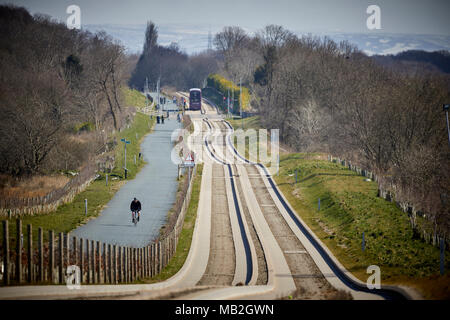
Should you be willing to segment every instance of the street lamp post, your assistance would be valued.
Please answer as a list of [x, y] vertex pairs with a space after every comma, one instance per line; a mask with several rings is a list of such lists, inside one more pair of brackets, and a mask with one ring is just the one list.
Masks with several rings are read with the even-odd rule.
[[240, 92], [239, 99], [241, 120], [241, 125], [243, 130], [244, 128], [243, 117], [242, 102], [243, 102], [242, 99], [242, 88], [241, 83], [242, 79], [240, 77]]
[[448, 113], [450, 108], [450, 104], [444, 104], [443, 107], [443, 111], [447, 112], [446, 113], [446, 119], [448, 135], [449, 145], [450, 148], [450, 133], [449, 120]]
[[228, 88], [227, 93], [227, 115], [229, 119], [230, 116], [230, 92]]

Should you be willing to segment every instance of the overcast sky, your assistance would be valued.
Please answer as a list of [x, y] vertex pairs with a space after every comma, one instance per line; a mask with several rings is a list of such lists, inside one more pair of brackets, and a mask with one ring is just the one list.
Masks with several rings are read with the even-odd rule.
[[0, 3], [10, 3], [25, 7], [32, 13], [43, 13], [65, 22], [67, 18], [66, 9], [68, 5], [75, 4], [81, 7], [81, 24], [142, 24], [149, 20], [153, 20], [156, 24], [179, 23], [198, 25], [211, 25], [213, 30], [226, 25], [237, 25], [250, 30], [259, 29], [268, 24], [277, 24], [297, 32], [351, 32], [362, 33], [375, 32], [367, 29], [366, 22], [368, 15], [365, 11], [369, 5], [376, 4], [381, 8], [381, 30], [376, 32], [390, 33], [429, 34], [439, 34], [450, 35], [450, 0], [284, 0], [158, 0], [8, 0], [0, 0]]

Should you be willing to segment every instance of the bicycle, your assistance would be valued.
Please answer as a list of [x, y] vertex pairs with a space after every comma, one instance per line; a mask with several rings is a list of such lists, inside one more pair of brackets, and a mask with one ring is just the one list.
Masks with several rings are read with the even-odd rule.
[[136, 214], [139, 212], [137, 211], [132, 211], [132, 222], [136, 227], [138, 220], [139, 222], [138, 217], [136, 217]]

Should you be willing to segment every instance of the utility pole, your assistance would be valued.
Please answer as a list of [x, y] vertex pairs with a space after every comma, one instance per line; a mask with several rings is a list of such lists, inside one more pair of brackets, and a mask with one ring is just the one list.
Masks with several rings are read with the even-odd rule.
[[447, 112], [446, 113], [446, 119], [448, 135], [449, 145], [450, 148], [450, 135], [449, 118], [448, 113], [450, 108], [450, 104], [444, 104], [443, 107], [443, 111]]
[[228, 118], [230, 115], [230, 94], [229, 89], [228, 87], [227, 94], [227, 104]]

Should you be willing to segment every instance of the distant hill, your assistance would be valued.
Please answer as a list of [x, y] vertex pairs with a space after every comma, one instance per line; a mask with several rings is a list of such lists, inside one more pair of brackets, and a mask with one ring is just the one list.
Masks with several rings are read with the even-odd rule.
[[394, 55], [373, 55], [372, 58], [382, 65], [396, 69], [418, 69], [430, 71], [439, 72], [450, 74], [450, 52], [445, 50], [430, 52], [419, 50], [407, 50]]

